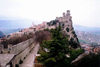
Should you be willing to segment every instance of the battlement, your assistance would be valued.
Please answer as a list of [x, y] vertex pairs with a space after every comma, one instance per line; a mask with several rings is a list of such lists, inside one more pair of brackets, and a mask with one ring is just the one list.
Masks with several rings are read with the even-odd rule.
[[62, 29], [62, 30], [68, 37], [68, 41], [69, 39], [70, 43], [74, 43], [72, 44], [76, 45], [77, 48], [79, 46], [79, 42], [76, 34], [73, 27], [72, 18], [70, 15], [71, 15], [70, 12], [70, 10], [67, 10], [66, 13], [64, 11], [62, 15], [64, 16], [61, 17], [56, 17], [56, 19], [51, 21], [47, 23], [49, 29], [52, 29], [53, 27], [53, 29], [59, 26], [60, 25]]
[[72, 18], [70, 15], [70, 10], [67, 10], [65, 14], [65, 12], [63, 12], [62, 17], [56, 17], [56, 20], [59, 20], [59, 22], [69, 22]]

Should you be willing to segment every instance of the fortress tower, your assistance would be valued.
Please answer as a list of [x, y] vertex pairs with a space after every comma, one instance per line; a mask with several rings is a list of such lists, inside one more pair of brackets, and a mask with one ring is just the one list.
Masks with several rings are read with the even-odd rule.
[[[58, 26], [60, 25], [62, 29], [62, 30], [68, 37], [68, 39], [70, 42], [74, 47], [75, 48], [77, 48], [79, 46], [79, 42], [76, 34], [75, 33], [72, 23], [72, 17], [70, 15], [70, 10], [66, 10], [68, 11], [65, 13], [64, 12], [62, 17], [58, 17], [54, 20], [47, 23], [49, 26], [49, 27], [54, 26]], [[59, 25], [58, 24], [59, 22]]]
[[66, 15], [64, 11], [63, 13], [63, 17], [66, 17]]
[[66, 16], [70, 16], [70, 10], [67, 10]]

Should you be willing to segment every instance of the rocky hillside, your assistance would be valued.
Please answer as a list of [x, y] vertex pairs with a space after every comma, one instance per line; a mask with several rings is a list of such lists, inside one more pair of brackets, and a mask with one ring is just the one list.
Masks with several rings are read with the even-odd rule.
[[[70, 11], [68, 9], [66, 13], [65, 14], [64, 12], [62, 17], [57, 17], [56, 19], [51, 21], [47, 23], [48, 27], [46, 28], [52, 29], [53, 28], [57, 28], [55, 27], [61, 26], [62, 32], [69, 37], [68, 38], [68, 39], [72, 45], [73, 46], [75, 47], [75, 48], [79, 46], [79, 42], [76, 34], [73, 27], [72, 22], [72, 17], [70, 15]], [[76, 45], [77, 46], [75, 46], [75, 45]]]

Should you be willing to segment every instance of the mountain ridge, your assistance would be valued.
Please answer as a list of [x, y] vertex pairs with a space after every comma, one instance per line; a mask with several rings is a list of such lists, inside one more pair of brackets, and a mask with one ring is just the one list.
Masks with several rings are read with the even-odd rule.
[[5, 35], [1, 30], [0, 33], [0, 38], [4, 37]]
[[77, 31], [81, 31], [88, 32], [93, 34], [100, 35], [100, 27], [90, 27], [78, 25], [74, 25], [74, 29]]

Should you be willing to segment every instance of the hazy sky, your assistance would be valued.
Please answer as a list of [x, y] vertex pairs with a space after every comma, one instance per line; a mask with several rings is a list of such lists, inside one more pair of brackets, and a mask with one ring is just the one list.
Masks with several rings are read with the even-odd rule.
[[71, 13], [74, 25], [75, 24], [87, 26], [100, 27], [100, 13], [99, 15], [100, 9], [100, 0], [0, 0], [0, 16], [3, 17], [1, 16], [5, 17], [9, 17], [9, 19], [20, 18], [28, 19], [30, 20], [37, 21], [41, 21], [37, 23], [35, 22], [37, 24], [42, 22], [43, 21], [49, 21], [55, 19], [56, 16], [62, 16], [63, 11], [64, 12], [66, 12], [67, 9], [71, 11]]

